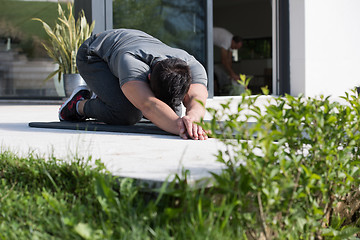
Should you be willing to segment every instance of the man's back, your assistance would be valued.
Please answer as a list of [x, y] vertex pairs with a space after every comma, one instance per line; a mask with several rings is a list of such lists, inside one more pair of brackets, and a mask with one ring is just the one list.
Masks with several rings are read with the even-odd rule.
[[170, 47], [159, 40], [141, 31], [132, 29], [115, 29], [103, 32], [96, 35], [90, 45], [90, 52], [98, 56], [108, 63], [109, 67], [113, 74], [119, 78], [121, 87], [125, 83], [132, 80], [148, 81], [146, 76], [150, 73], [150, 69], [159, 61], [169, 58], [178, 58], [183, 60], [189, 65], [194, 82], [201, 83], [205, 85], [207, 84], [207, 77], [202, 65], [191, 55], [184, 50]]
[[213, 37], [214, 45], [226, 49], [224, 50], [229, 50], [231, 46], [231, 43], [233, 36], [229, 31], [223, 28], [215, 27], [213, 29]]

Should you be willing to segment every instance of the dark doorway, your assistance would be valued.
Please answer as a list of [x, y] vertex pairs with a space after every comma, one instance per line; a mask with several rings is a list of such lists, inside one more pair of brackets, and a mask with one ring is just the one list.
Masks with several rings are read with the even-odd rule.
[[[251, 78], [249, 88], [253, 94], [261, 93], [261, 88], [267, 86], [271, 94], [273, 90], [272, 70], [273, 72], [272, 41], [273, 38], [272, 33], [272, 8], [270, 0], [213, 0], [213, 26], [218, 27], [225, 28], [234, 35], [238, 35], [243, 38], [243, 46], [232, 54], [232, 69], [237, 74], [244, 74]], [[242, 88], [237, 88], [236, 81], [230, 81], [231, 85], [226, 86], [224, 89], [220, 89], [215, 85], [215, 96], [224, 95], [238, 95]], [[214, 46], [214, 68], [218, 69], [222, 67], [221, 58], [221, 51], [219, 47]], [[215, 70], [214, 76], [216, 85], [220, 81], [217, 70]]]

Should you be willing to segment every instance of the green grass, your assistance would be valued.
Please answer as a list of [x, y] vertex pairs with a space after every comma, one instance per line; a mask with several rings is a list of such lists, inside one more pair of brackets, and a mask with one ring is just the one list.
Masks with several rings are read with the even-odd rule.
[[51, 2], [28, 2], [12, 0], [0, 0], [0, 20], [4, 20], [10, 24], [14, 28], [21, 32], [27, 36], [32, 36], [34, 35], [46, 40], [46, 34], [39, 22], [32, 21], [31, 18], [35, 18], [34, 17], [42, 19], [46, 22], [51, 26], [53, 26], [58, 15], [57, 12], [57, 3]]
[[[184, 181], [179, 185], [172, 183], [168, 186], [171, 190], [160, 198], [156, 192], [140, 191], [140, 186], [135, 184], [131, 179], [117, 179], [110, 177], [102, 164], [98, 160], [95, 167], [90, 166], [91, 159], [76, 159], [70, 163], [54, 158], [46, 160], [31, 154], [25, 157], [20, 157], [8, 151], [2, 151], [0, 155], [0, 239], [201, 239], [205, 236], [212, 236], [211, 239], [231, 237], [233, 233], [229, 231], [225, 232], [217, 227], [203, 228], [204, 223], [197, 223], [198, 212], [192, 207], [196, 206], [184, 200], [191, 197], [191, 203], [196, 197], [204, 195], [196, 191], [188, 191], [187, 186]], [[215, 223], [214, 219], [208, 223]]]

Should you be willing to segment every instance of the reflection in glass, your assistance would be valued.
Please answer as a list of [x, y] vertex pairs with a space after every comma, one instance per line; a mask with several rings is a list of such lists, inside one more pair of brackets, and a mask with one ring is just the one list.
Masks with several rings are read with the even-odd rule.
[[243, 46], [239, 51], [239, 59], [268, 59], [272, 58], [272, 40], [271, 36], [266, 38], [262, 38], [244, 39], [243, 42]]
[[119, 0], [114, 0], [113, 5], [113, 18], [114, 28], [131, 28], [141, 30], [159, 39], [170, 46], [183, 49], [193, 55], [203, 64], [205, 63], [205, 19], [204, 0]]
[[[0, 98], [17, 98], [26, 97], [35, 98], [62, 97], [61, 86], [58, 82], [52, 80], [45, 82], [43, 81], [49, 73], [53, 71], [55, 67], [51, 59], [49, 59], [41, 43], [46, 41], [46, 36], [40, 24], [30, 19], [36, 17], [46, 20], [48, 23], [54, 23], [57, 16], [57, 2], [51, 2], [16, 1], [8, 0], [0, 0], [1, 7], [0, 12]], [[61, 88], [56, 90], [56, 85]]]

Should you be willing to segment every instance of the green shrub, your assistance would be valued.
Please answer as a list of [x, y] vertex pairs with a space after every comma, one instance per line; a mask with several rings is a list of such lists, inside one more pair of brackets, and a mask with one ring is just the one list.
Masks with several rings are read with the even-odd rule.
[[[208, 109], [214, 118], [210, 123], [202, 124], [204, 128], [212, 131], [212, 136], [221, 140], [226, 146], [226, 151], [219, 151], [217, 157], [226, 167], [222, 174], [213, 174], [216, 180], [215, 186], [222, 194], [223, 199], [231, 205], [236, 201], [229, 222], [234, 225], [243, 227], [243, 231], [249, 238], [284, 239], [319, 239], [324, 236], [328, 239], [343, 239], [351, 237], [360, 232], [358, 227], [359, 211], [359, 153], [360, 137], [359, 120], [360, 102], [356, 94], [345, 94], [345, 104], [333, 101], [328, 97], [311, 98], [286, 96], [272, 98], [263, 109], [255, 105], [259, 96], [252, 96], [247, 89], [237, 107], [238, 112], [230, 111], [230, 102], [223, 104], [220, 110]], [[241, 76], [244, 84], [246, 76]]]
[[[11, 49], [25, 54], [29, 58], [42, 58], [47, 57], [46, 51], [41, 44], [41, 42], [48, 38], [45, 31], [39, 31], [38, 24], [30, 19], [34, 17], [37, 17], [49, 23], [52, 28], [57, 18], [57, 3], [53, 2], [37, 1], [24, 1], [4, 0], [0, 0], [0, 41], [4, 41], [6, 42], [9, 37], [11, 40]], [[66, 7], [66, 3], [59, 3], [63, 6]]]

